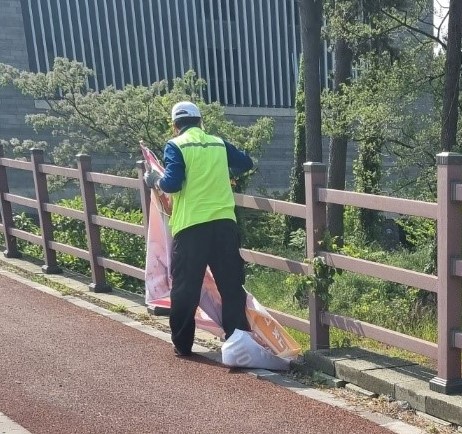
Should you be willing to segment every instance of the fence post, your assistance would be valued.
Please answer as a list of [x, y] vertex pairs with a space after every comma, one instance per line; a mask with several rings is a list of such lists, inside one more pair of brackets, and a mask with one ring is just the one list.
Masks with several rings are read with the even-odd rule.
[[[307, 260], [313, 260], [317, 254], [319, 243], [322, 239], [326, 228], [326, 204], [318, 201], [318, 187], [326, 187], [326, 167], [323, 163], [310, 162], [304, 163], [305, 181], [306, 213], [306, 232]], [[326, 309], [325, 302], [315, 293], [311, 292], [309, 296], [310, 343], [311, 350], [325, 349], [329, 348], [329, 326], [322, 324], [321, 317], [322, 312]]]
[[448, 394], [462, 391], [461, 366], [461, 350], [453, 347], [453, 332], [461, 328], [461, 281], [459, 277], [452, 275], [452, 261], [461, 255], [462, 247], [462, 219], [461, 204], [454, 200], [454, 185], [462, 181], [462, 155], [457, 153], [445, 152], [437, 155], [437, 199], [438, 203], [437, 220], [437, 246], [438, 284], [437, 302], [438, 316], [438, 375], [430, 381], [430, 389], [437, 392]]
[[144, 161], [137, 161], [136, 165], [138, 170], [138, 178], [140, 182], [140, 193], [141, 205], [143, 216], [143, 223], [145, 230], [145, 239], [147, 242], [148, 236], [149, 213], [150, 211], [150, 190], [146, 185], [144, 181], [144, 174], [145, 168]]
[[[11, 203], [5, 200], [4, 195], [5, 193], [9, 193], [8, 181], [6, 167], [0, 164], [0, 208], [2, 221], [3, 225], [4, 239], [6, 249], [4, 252], [4, 256], [8, 258], [20, 258], [21, 254], [18, 250], [16, 237], [9, 235], [9, 230], [14, 227]], [[2, 145], [0, 145], [0, 158], [4, 158], [4, 150]]]
[[83, 208], [85, 220], [88, 250], [90, 255], [90, 262], [92, 277], [92, 282], [89, 286], [90, 290], [94, 292], [111, 292], [111, 287], [106, 283], [105, 276], [105, 270], [103, 266], [99, 265], [98, 261], [98, 257], [102, 255], [102, 249], [99, 226], [92, 222], [92, 216], [97, 214], [96, 194], [93, 182], [87, 181], [87, 173], [91, 171], [91, 159], [89, 155], [80, 154], [76, 156], [78, 164], [80, 186], [83, 202]]
[[49, 203], [49, 196], [48, 192], [46, 174], [39, 172], [39, 165], [44, 163], [44, 154], [42, 149], [31, 149], [31, 160], [33, 168], [33, 174], [37, 204], [37, 209], [42, 235], [43, 248], [45, 265], [42, 266], [42, 271], [46, 274], [57, 274], [62, 272], [62, 270], [57, 263], [56, 252], [48, 247], [48, 242], [53, 240], [53, 227], [51, 218], [51, 214], [44, 209], [44, 203]]

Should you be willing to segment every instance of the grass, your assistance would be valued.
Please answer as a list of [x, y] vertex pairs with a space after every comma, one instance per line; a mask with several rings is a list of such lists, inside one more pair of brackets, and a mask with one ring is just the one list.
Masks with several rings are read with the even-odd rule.
[[[6, 270], [35, 282], [43, 285], [55, 290], [59, 292], [63, 295], [74, 295], [78, 292], [68, 287], [57, 282], [55, 282], [45, 277], [35, 273], [29, 272], [23, 269], [7, 263], [2, 261], [0, 261], [2, 269]], [[29, 258], [25, 259], [29, 261]]]
[[123, 304], [115, 304], [117, 305], [113, 305], [109, 306], [109, 310], [116, 313], [125, 313], [128, 311], [127, 307]]
[[289, 274], [257, 266], [250, 266], [248, 269], [249, 271], [246, 277], [246, 289], [255, 296], [258, 301], [268, 307], [272, 308], [303, 318], [307, 318], [307, 314], [306, 310], [299, 307], [296, 300], [293, 298], [293, 294], [285, 281]]
[[[431, 342], [436, 342], [437, 337], [435, 313], [431, 308], [419, 307], [419, 303], [414, 302], [418, 299], [416, 291], [393, 284], [364, 276], [357, 276], [352, 277], [352, 273], [344, 273], [336, 276], [336, 281], [332, 289], [333, 299], [331, 305], [339, 309], [336, 313], [354, 318], [393, 330]], [[246, 288], [262, 305], [308, 320], [308, 310], [300, 308], [293, 296], [294, 290], [286, 280], [289, 274], [254, 265], [250, 265], [248, 269], [246, 280]], [[357, 346], [394, 357], [404, 358], [413, 362], [433, 368], [434, 362], [426, 357], [331, 327], [330, 332], [330, 347], [335, 348]], [[310, 336], [294, 329], [287, 328], [288, 333], [301, 345], [303, 351], [309, 350]], [[397, 262], [406, 261], [416, 263], [420, 258], [411, 258], [400, 251]]]

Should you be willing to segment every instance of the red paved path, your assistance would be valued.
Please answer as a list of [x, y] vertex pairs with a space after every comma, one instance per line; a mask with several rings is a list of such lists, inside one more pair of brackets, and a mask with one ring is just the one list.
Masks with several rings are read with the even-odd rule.
[[187, 360], [174, 357], [170, 344], [104, 317], [0, 275], [0, 411], [35, 434], [72, 433], [314, 433], [386, 434], [391, 432], [343, 410], [298, 395], [283, 388], [241, 372], [233, 372], [222, 366], [214, 364], [199, 356]]

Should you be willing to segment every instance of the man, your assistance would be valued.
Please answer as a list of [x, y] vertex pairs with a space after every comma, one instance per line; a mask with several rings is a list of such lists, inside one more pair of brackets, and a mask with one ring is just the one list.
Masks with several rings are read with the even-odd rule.
[[168, 141], [164, 150], [164, 161], [165, 171], [162, 177], [156, 172], [146, 172], [144, 178], [150, 188], [156, 187], [172, 195], [173, 205], [170, 222], [173, 238], [171, 266], [172, 279], [170, 325], [175, 354], [181, 356], [190, 356], [195, 334], [195, 312], [199, 304], [202, 284], [207, 264], [210, 268], [222, 299], [222, 323], [226, 340], [236, 329], [249, 330], [245, 312], [246, 293], [243, 287], [244, 279], [244, 264], [239, 252], [240, 242], [234, 209], [235, 205], [229, 177], [230, 169], [234, 175], [248, 171], [254, 166], [249, 156], [221, 138], [210, 135], [203, 131], [200, 109], [188, 100], [176, 104], [172, 110], [172, 120], [176, 137]]

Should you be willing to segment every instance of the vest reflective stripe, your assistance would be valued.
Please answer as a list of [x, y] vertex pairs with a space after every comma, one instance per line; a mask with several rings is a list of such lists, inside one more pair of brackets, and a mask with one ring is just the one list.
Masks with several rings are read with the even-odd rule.
[[198, 224], [220, 219], [231, 219], [236, 221], [234, 210], [235, 205], [229, 177], [229, 172], [225, 145], [222, 139], [206, 134], [201, 128], [190, 128], [178, 137], [171, 140], [181, 151], [185, 164], [185, 179], [182, 188], [179, 192], [172, 194], [173, 204], [172, 215], [170, 219], [170, 224], [173, 235], [188, 227]]
[[200, 147], [204, 148], [217, 146], [218, 147], [222, 147], [225, 145], [222, 143], [186, 143], [182, 145], [181, 145], [183, 150], [184, 149], [190, 147]]

